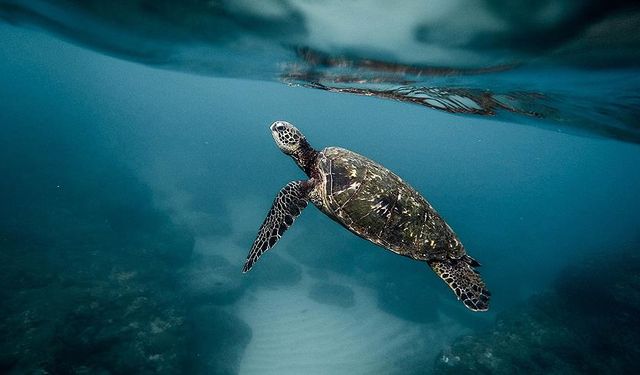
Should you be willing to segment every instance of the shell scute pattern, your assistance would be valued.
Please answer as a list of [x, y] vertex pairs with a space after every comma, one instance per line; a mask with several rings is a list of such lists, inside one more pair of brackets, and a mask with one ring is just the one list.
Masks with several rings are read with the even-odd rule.
[[461, 245], [449, 246], [450, 243], [459, 244], [455, 235], [437, 213], [421, 195], [391, 171], [367, 158], [351, 151], [335, 147], [330, 147], [323, 150], [318, 161], [318, 167], [323, 177], [320, 194], [324, 193], [322, 210], [355, 234], [397, 253], [416, 259], [424, 260], [460, 254], [464, 254]]

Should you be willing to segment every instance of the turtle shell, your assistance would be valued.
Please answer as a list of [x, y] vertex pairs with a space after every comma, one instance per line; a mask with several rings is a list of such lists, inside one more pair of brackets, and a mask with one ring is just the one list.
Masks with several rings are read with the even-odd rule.
[[319, 194], [322, 200], [322, 210], [353, 233], [398, 254], [421, 260], [448, 257], [457, 258], [465, 253], [456, 235], [441, 217], [421, 195], [398, 176], [379, 164], [354, 152], [342, 148], [330, 147], [322, 151], [317, 160], [317, 167], [321, 177]]

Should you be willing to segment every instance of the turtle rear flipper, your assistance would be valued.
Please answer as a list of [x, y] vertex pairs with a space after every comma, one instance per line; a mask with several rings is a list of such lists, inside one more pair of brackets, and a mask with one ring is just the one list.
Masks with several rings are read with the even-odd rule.
[[486, 287], [478, 272], [472, 267], [480, 265], [474, 259], [465, 255], [459, 259], [434, 260], [427, 262], [435, 273], [444, 280], [466, 307], [474, 311], [487, 311], [489, 300], [491, 294]]

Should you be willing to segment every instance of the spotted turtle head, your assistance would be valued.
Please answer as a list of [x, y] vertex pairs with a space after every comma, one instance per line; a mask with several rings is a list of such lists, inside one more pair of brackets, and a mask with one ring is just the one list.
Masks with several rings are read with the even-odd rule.
[[296, 154], [303, 146], [306, 142], [304, 135], [293, 125], [285, 121], [275, 121], [270, 127], [274, 140], [277, 145], [285, 154], [290, 155]]

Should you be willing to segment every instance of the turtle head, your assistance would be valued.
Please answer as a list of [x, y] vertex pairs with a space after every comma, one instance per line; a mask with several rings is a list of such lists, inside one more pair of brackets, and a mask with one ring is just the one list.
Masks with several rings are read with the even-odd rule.
[[275, 121], [270, 127], [275, 142], [282, 152], [292, 157], [296, 163], [307, 175], [311, 177], [312, 168], [317, 158], [318, 152], [311, 147], [302, 133], [293, 125], [285, 121]]
[[285, 121], [275, 121], [270, 127], [274, 140], [277, 145], [285, 154], [290, 155], [297, 154], [305, 148], [308, 144], [303, 134], [293, 125]]

